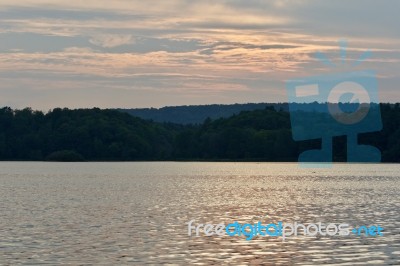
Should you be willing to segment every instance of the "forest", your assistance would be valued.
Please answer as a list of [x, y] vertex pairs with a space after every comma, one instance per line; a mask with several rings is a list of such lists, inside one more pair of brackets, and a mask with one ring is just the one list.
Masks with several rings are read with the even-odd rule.
[[[202, 124], [177, 124], [168, 122], [161, 123], [142, 119], [118, 110], [92, 108], [94, 109], [76, 109], [56, 108], [46, 113], [28, 108], [17, 110], [6, 107], [0, 109], [0, 160], [7, 161], [153, 161], [163, 160], [196, 161], [297, 161], [298, 155], [303, 151], [321, 146], [321, 140], [293, 141], [289, 112], [283, 109], [277, 110], [272, 106], [268, 106], [263, 109], [240, 112], [229, 117], [213, 119], [207, 117]], [[400, 104], [380, 104], [383, 124], [383, 129], [378, 132], [359, 134], [359, 143], [372, 145], [382, 150], [382, 162], [400, 162]], [[333, 160], [339, 162], [346, 161], [346, 135], [333, 138]]]

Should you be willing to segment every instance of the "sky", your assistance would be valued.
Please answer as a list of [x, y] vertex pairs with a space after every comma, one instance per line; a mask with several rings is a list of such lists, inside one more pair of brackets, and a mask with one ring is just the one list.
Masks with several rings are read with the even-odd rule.
[[[181, 0], [87, 0], [83, 1], [59, 0], [0, 0], [0, 106], [10, 106], [14, 108], [31, 107], [35, 109], [46, 110], [57, 107], [82, 108], [135, 108], [218, 103], [222, 104], [256, 102], [284, 102], [288, 100], [285, 85], [286, 80], [364, 70], [375, 70], [378, 81], [380, 102], [400, 102], [400, 29], [400, 1], [392, 0], [228, 0], [213, 1]], [[316, 53], [322, 53], [334, 63], [335, 67], [325, 65], [317, 59]], [[341, 40], [347, 41], [347, 57], [343, 61], [338, 47]], [[371, 56], [356, 66], [357, 59], [366, 51], [371, 51]]]

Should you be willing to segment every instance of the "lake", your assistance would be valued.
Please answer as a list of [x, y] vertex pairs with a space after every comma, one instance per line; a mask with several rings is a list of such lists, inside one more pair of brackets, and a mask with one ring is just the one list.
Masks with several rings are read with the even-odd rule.
[[[332, 168], [316, 169], [301, 168], [295, 163], [233, 163], [167, 162], [90, 163], [0, 162], [0, 264], [13, 265], [74, 264], [133, 265], [154, 264], [202, 265], [237, 264], [315, 265], [326, 264], [355, 265], [400, 264], [400, 165], [390, 164], [335, 164]], [[368, 225], [378, 225], [384, 228], [383, 236], [350, 235], [346, 236], [290, 236], [283, 241], [281, 237], [258, 236], [249, 241], [243, 236], [189, 236], [187, 223], [191, 220], [195, 220], [194, 224], [207, 223], [254, 223], [260, 220], [268, 222], [345, 223], [356, 226]]]

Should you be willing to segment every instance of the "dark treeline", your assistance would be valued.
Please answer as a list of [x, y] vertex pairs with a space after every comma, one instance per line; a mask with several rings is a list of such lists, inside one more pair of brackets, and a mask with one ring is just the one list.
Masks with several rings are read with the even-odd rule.
[[173, 141], [175, 132], [167, 127], [137, 118], [125, 113], [111, 110], [89, 109], [70, 110], [57, 108], [45, 114], [39, 111], [32, 111], [31, 109], [15, 110], [3, 107], [0, 111], [0, 160], [32, 160], [57, 159], [65, 153], [64, 155], [72, 160], [82, 157], [88, 160], [122, 160], [165, 159], [170, 157], [173, 151]]
[[[0, 160], [39, 160], [72, 161], [86, 160], [91, 161], [174, 160], [226, 160], [249, 161], [296, 161], [300, 152], [321, 146], [319, 140], [295, 142], [292, 137], [289, 113], [285, 110], [277, 110], [271, 106], [261, 110], [245, 111], [227, 118], [207, 119], [200, 125], [180, 125], [169, 123], [158, 123], [144, 120], [116, 110], [86, 109], [71, 110], [57, 108], [47, 113], [29, 109], [13, 110], [7, 107], [0, 109]], [[360, 143], [373, 145], [381, 149], [384, 162], [400, 162], [400, 105], [381, 104], [383, 131], [359, 135]], [[346, 161], [346, 137], [335, 137], [333, 143], [334, 161]]]

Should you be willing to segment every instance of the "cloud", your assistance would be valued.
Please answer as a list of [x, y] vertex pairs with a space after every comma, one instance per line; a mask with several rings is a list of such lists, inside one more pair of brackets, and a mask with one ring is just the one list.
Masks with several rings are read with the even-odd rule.
[[105, 48], [111, 48], [129, 44], [133, 44], [135, 41], [132, 35], [126, 35], [106, 34], [99, 34], [94, 36], [89, 40], [91, 44]]
[[96, 51], [89, 47], [68, 47], [63, 50], [66, 53], [72, 53], [83, 54], [95, 52]]
[[[399, 18], [396, 12], [400, 6], [400, 1], [387, 0], [383, 2], [368, 0], [339, 1], [299, 0], [220, 0], [155, 0], [151, 1], [125, 0], [107, 1], [103, 0], [70, 1], [62, 0], [1, 0], [0, 8], [0, 99], [25, 105], [53, 107], [61, 104], [77, 107], [78, 101], [73, 102], [74, 97], [79, 98], [79, 106], [85, 107], [97, 104], [102, 107], [171, 105], [197, 103], [259, 101], [285, 101], [284, 80], [295, 77], [308, 76], [327, 73], [333, 70], [325, 68], [312, 57], [317, 50], [326, 53], [335, 63], [340, 61], [337, 39], [347, 38], [349, 42], [348, 63], [354, 62], [362, 52], [368, 49], [373, 51], [373, 58], [363, 62], [362, 68], [377, 70], [380, 77], [385, 77], [381, 91], [390, 93], [392, 99], [398, 83], [400, 52]], [[97, 102], [96, 97], [80, 97], [97, 94], [101, 94], [102, 100]], [[36, 97], [34, 91], [43, 88], [42, 97]]]

